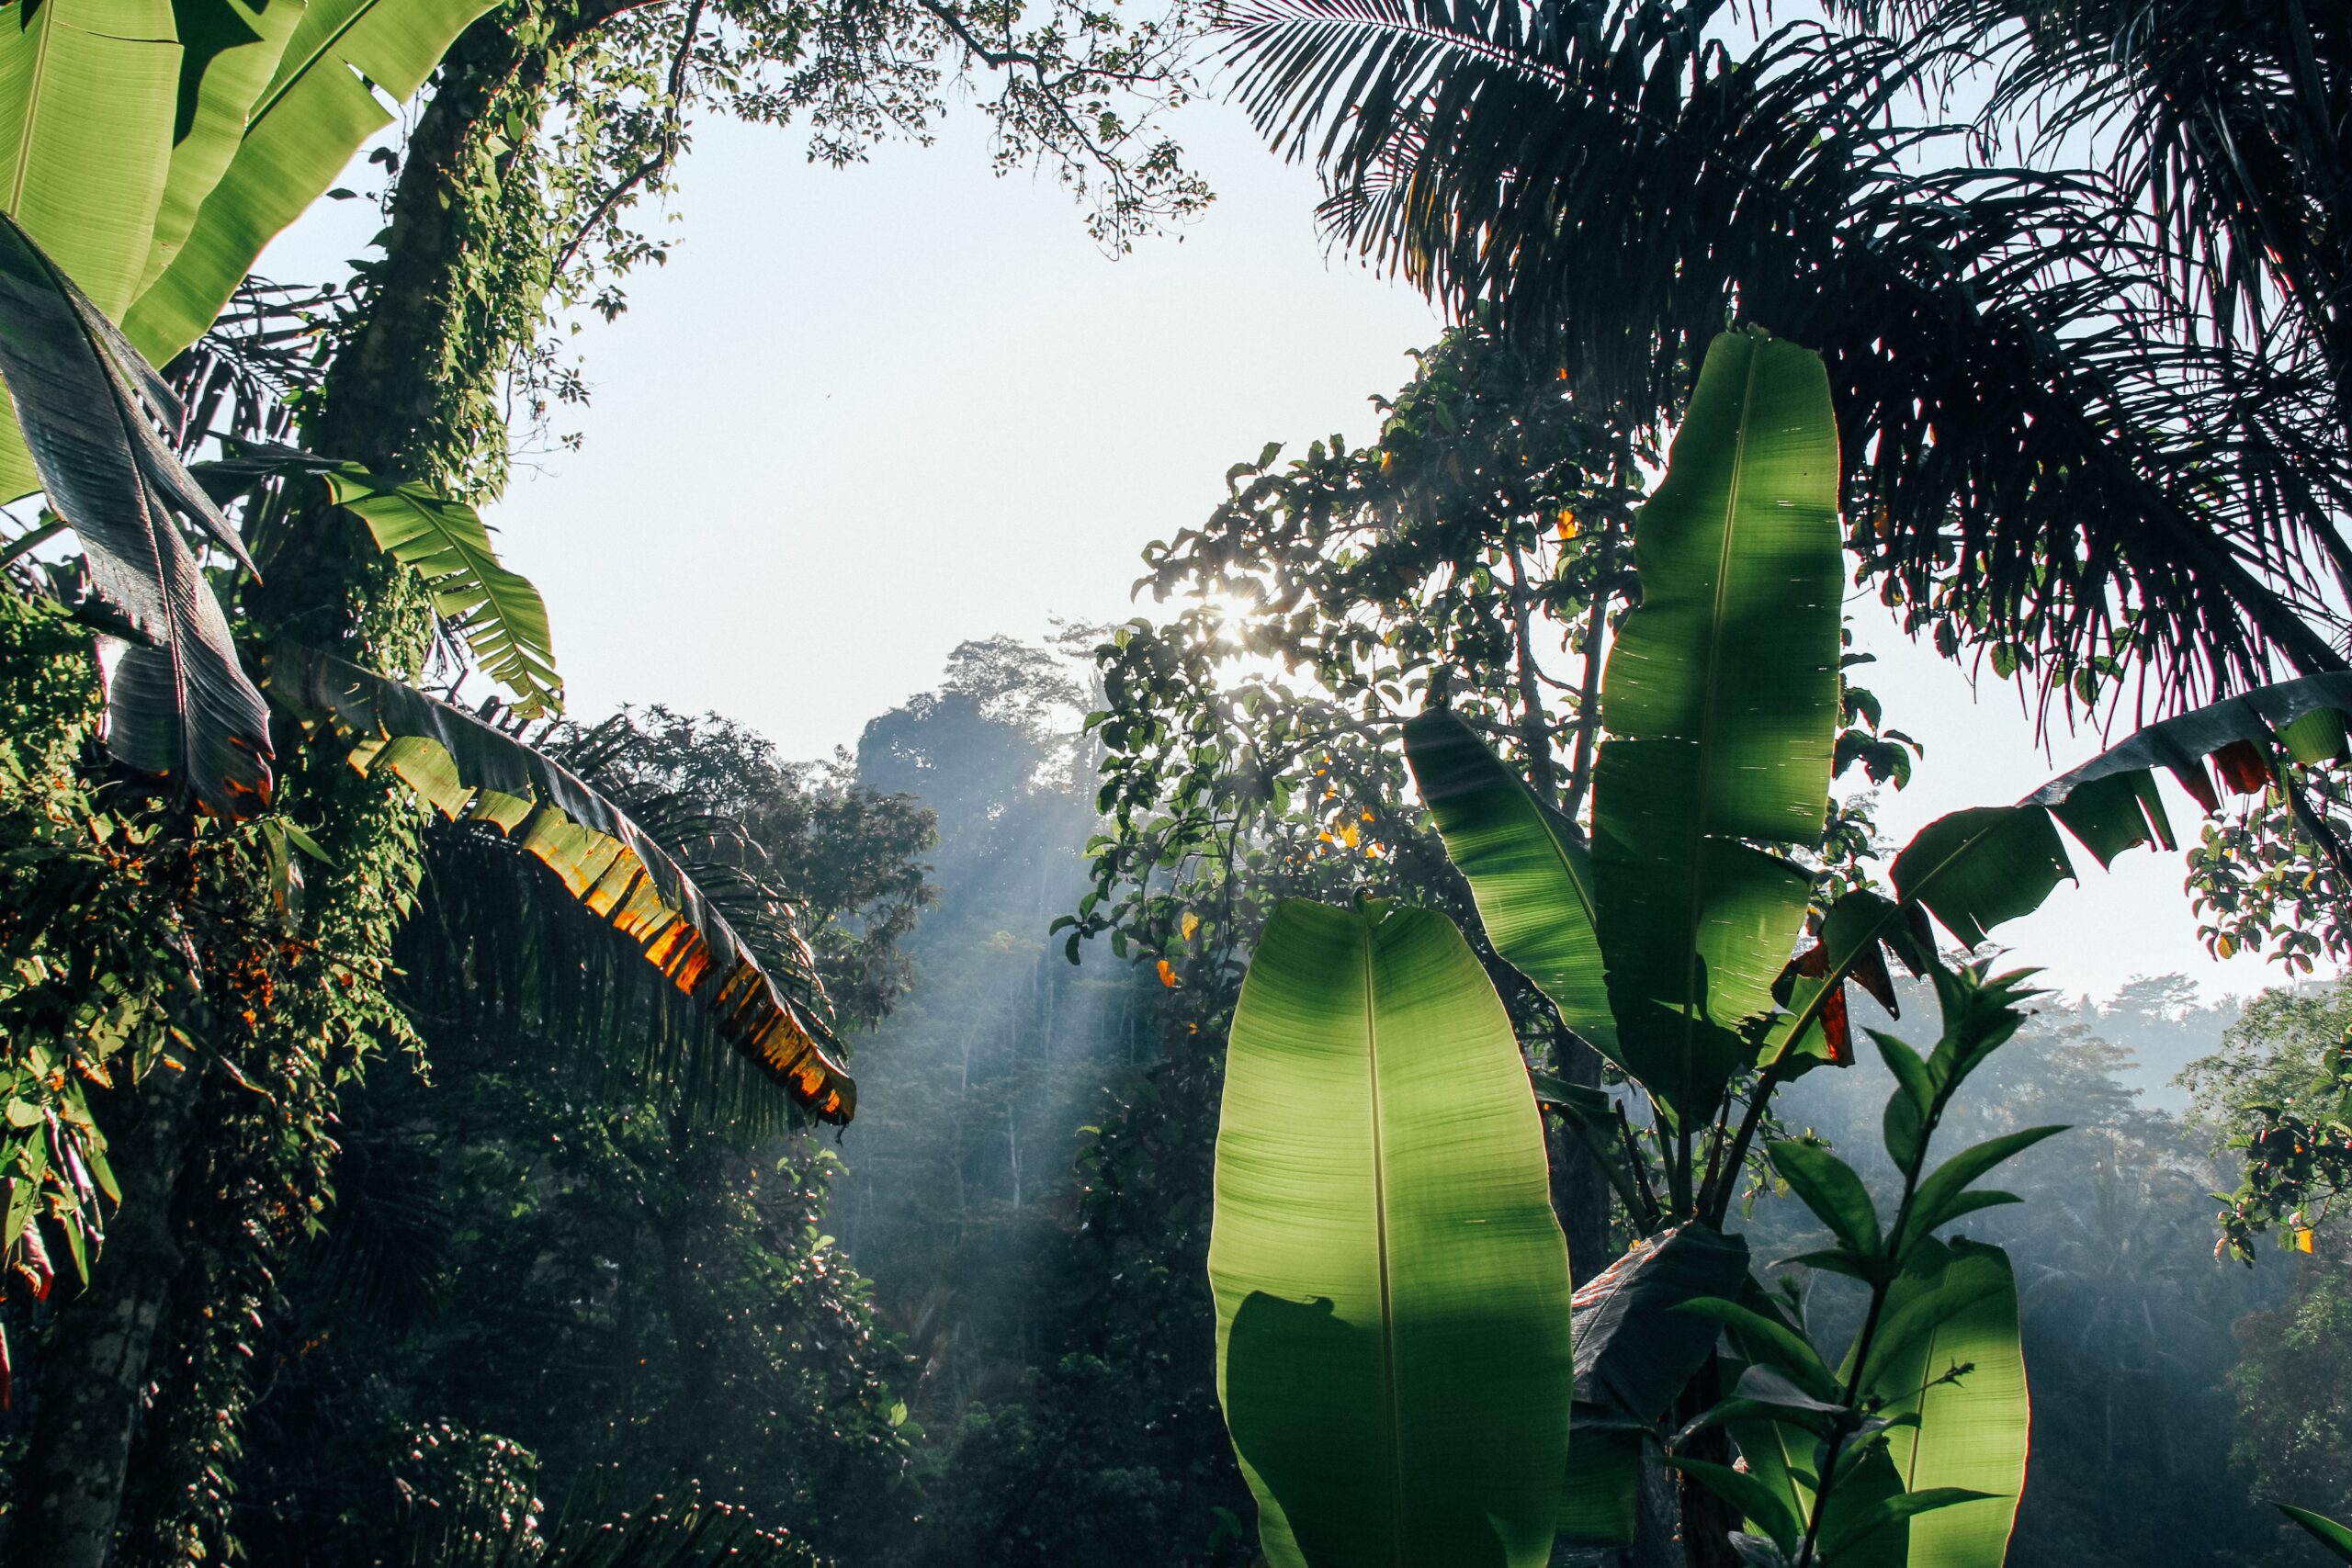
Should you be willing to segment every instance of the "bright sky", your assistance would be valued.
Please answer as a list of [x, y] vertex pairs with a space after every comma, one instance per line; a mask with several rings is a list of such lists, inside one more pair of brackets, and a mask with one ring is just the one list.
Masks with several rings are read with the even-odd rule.
[[[548, 596], [573, 712], [594, 716], [623, 702], [715, 709], [762, 729], [792, 756], [853, 744], [865, 719], [933, 684], [947, 651], [970, 637], [1044, 635], [1051, 618], [1123, 618], [1142, 547], [1206, 515], [1230, 466], [1271, 442], [1372, 434], [1368, 396], [1396, 389], [1441, 323], [1420, 298], [1327, 252], [1313, 222], [1314, 180], [1266, 154], [1235, 108], [1203, 104], [1182, 114], [1176, 129], [1219, 197], [1204, 220], [1114, 263], [1095, 249], [1068, 197], [1048, 180], [991, 179], [976, 115], [954, 116], [938, 146], [882, 148], [869, 165], [843, 172], [808, 166], [790, 135], [711, 119], [698, 127], [677, 202], [683, 239], [667, 267], [632, 279], [630, 312], [582, 336], [594, 400], [558, 423], [586, 436], [582, 451], [543, 454], [490, 513], [507, 558]], [[2040, 755], [2010, 688], [1988, 678], [1979, 705], [1960, 671], [1906, 643], [1867, 595], [1853, 607], [1860, 637], [1884, 662], [1866, 673], [1890, 717], [1929, 747], [1915, 784], [1883, 811], [1896, 842], [1942, 810], [2013, 799], [2098, 748], [2092, 737]], [[2177, 857], [2140, 851], [1999, 934], [2062, 989], [2104, 995], [2134, 975], [2182, 970], [2214, 990], [2251, 991], [2278, 977], [2256, 957], [2217, 965], [2196, 942]], [[324, 274], [376, 225], [367, 203], [327, 204], [263, 264], [288, 278]], [[2176, 826], [2197, 814], [2175, 791]]]

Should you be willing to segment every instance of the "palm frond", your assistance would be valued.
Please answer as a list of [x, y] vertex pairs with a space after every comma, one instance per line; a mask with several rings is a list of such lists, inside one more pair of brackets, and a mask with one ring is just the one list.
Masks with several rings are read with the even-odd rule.
[[1964, 128], [1905, 121], [1896, 109], [1927, 95], [1926, 58], [1867, 32], [1792, 23], [1736, 55], [1703, 31], [1714, 6], [1572, 0], [1536, 7], [1502, 0], [1242, 0], [1224, 14], [1242, 102], [1274, 145], [1321, 168], [1334, 235], [1443, 302], [1553, 357], [1581, 395], [1639, 424], [1673, 418], [1707, 341], [1735, 317], [1823, 352], [1851, 466], [1844, 505], [1867, 571], [1951, 653], [1962, 637], [2041, 655], [2047, 678], [2136, 655], [2178, 696], [2264, 678], [2278, 662], [2306, 671], [2340, 668], [2335, 618], [2316, 574], [2333, 558], [2335, 520], [2352, 506], [2352, 456], [2312, 412], [2309, 368], [2166, 331], [2162, 226], [2098, 175], [1984, 167], [1940, 156]]

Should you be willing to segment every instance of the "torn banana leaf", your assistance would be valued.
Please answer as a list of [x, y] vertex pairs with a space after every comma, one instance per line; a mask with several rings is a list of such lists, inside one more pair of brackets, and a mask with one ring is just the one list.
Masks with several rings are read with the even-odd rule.
[[2062, 881], [2077, 879], [2064, 837], [2075, 839], [2103, 868], [2125, 850], [2149, 843], [2171, 851], [2176, 840], [2156, 784], [2155, 770], [2162, 767], [2209, 813], [2219, 809], [2222, 790], [2251, 795], [2268, 787], [2284, 763], [2311, 764], [2352, 757], [2352, 674], [2335, 672], [2274, 683], [2143, 728], [2118, 745], [2052, 781], [2013, 806], [1973, 808], [1949, 814], [1922, 829], [1892, 863], [1895, 899], [1865, 891], [1850, 892], [1833, 906], [1824, 924], [1821, 974], [1798, 979], [1767, 1055], [1802, 1032], [1808, 1034], [1846, 981], [1870, 964], [1883, 968], [1883, 948], [1913, 966], [1930, 936], [1923, 918], [1929, 912], [1966, 946], [1984, 943], [1992, 927], [2038, 909]]
[[[677, 989], [708, 1006], [719, 1032], [818, 1118], [843, 1124], [854, 1114], [854, 1082], [828, 1052], [826, 1027], [777, 983], [681, 867], [611, 800], [538, 751], [472, 716], [406, 685], [316, 650], [287, 645], [273, 653], [268, 674], [269, 691], [308, 723], [325, 723], [352, 742], [351, 763], [364, 773], [390, 772], [447, 818], [490, 823], [556, 874], [581, 904], [630, 940]], [[815, 986], [814, 964], [802, 949], [810, 987]]]
[[178, 423], [178, 400], [108, 320], [11, 218], [0, 213], [0, 372], [51, 508], [74, 528], [99, 595], [137, 638], [117, 662], [108, 682], [106, 738], [110, 752], [130, 766], [171, 778], [214, 813], [232, 819], [248, 815], [269, 799], [272, 779], [266, 706], [239, 660], [223, 612], [172, 514], [188, 517], [249, 571], [253, 565], [241, 541], [157, 429]]

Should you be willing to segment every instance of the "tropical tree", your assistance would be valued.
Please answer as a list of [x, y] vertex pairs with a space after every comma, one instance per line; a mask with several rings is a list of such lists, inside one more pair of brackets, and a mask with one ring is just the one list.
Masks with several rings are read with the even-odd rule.
[[[1408, 1438], [1430, 1333], [1518, 1347], [1479, 1387], [1538, 1386], [1550, 1373], [1543, 1298], [1510, 1282], [1542, 1276], [1557, 1240], [1517, 1215], [1519, 1185], [1479, 1163], [1517, 1158], [1504, 1129], [1535, 1093], [1560, 1100], [1650, 1238], [1578, 1297], [1577, 1445], [1501, 1395], [1487, 1421], [1568, 1468], [1564, 1517], [1579, 1539], [1623, 1541], [1632, 1533], [1644, 1433], [1683, 1477], [1683, 1542], [1693, 1562], [1885, 1561], [2000, 1562], [2025, 1466], [2025, 1393], [2014, 1274], [2000, 1249], [1934, 1237], [1942, 1225], [2010, 1196], [1973, 1188], [1988, 1170], [2058, 1129], [2021, 1127], [1928, 1167], [1928, 1145], [1962, 1085], [2017, 1028], [2023, 977], [1944, 965], [1924, 922], [1930, 912], [1966, 946], [2039, 903], [2072, 868], [2055, 831], [2061, 822], [2098, 858], [2169, 836], [2147, 764], [2164, 759], [2208, 803], [2207, 753], [2240, 788], [2256, 787], [2284, 758], [2342, 750], [2341, 679], [2298, 682], [2158, 725], [2018, 805], [1958, 813], [1928, 826], [1893, 863], [1894, 896], [1856, 888], [1832, 902], [1802, 953], [1814, 878], [1771, 847], [1810, 845], [1819, 835], [1837, 718], [1838, 451], [1828, 380], [1815, 355], [1755, 336], [1713, 344], [1662, 483], [1633, 530], [1643, 595], [1609, 653], [1589, 839], [1441, 710], [1406, 727], [1405, 751], [1493, 944], [1646, 1100], [1642, 1129], [1598, 1091], [1487, 1085], [1475, 1003], [1442, 1007], [1442, 1030], [1413, 1010], [1475, 985], [1432, 926], [1369, 904], [1358, 917], [1284, 910], [1253, 963], [1234, 1026], [1211, 1271], [1219, 1292], [1224, 1404], [1274, 1561], [1404, 1562], [1425, 1533], [1479, 1561], [1541, 1562], [1552, 1540], [1544, 1483], [1494, 1466], [1484, 1482], [1422, 1487]], [[1766, 1136], [1764, 1169], [1748, 1168], [1778, 1087], [1811, 1068], [1855, 1059], [1844, 991], [1849, 977], [1885, 996], [1888, 953], [1934, 976], [1945, 1031], [1930, 1054], [1872, 1035], [1896, 1082], [1882, 1122], [1900, 1195], [1890, 1226], [1854, 1169], [1814, 1140]], [[1801, 1261], [1861, 1280], [1870, 1304], [1841, 1365], [1748, 1278], [1744, 1247], [1723, 1230], [1734, 1198], [1757, 1174], [1791, 1187], [1836, 1240]], [[1450, 1262], [1427, 1212], [1486, 1225], [1501, 1261]], [[1371, 1095], [1333, 1118], [1297, 1114], [1369, 1076]], [[1315, 1448], [1307, 1432], [1363, 1429], [1363, 1453]], [[1342, 1414], [1366, 1383], [1390, 1391], [1385, 1408]]]
[[[2128, 5], [1840, 3], [1741, 39], [1714, 1], [1455, 6], [1440, 0], [1250, 0], [1225, 12], [1241, 99], [1275, 145], [1320, 167], [1334, 233], [1448, 306], [1529, 343], [1603, 402], [1657, 418], [1678, 409], [1709, 338], [1732, 316], [1823, 352], [1844, 443], [1838, 491], [1861, 570], [1948, 656], [1973, 643], [1999, 667], [2030, 667], [2049, 697], [2110, 702], [2143, 678], [2168, 698], [2343, 665], [2330, 592], [2346, 560], [2339, 526], [2352, 479], [2341, 213], [2349, 169], [2338, 130], [2352, 101], [2352, 34], [2341, 16], [2290, 4], [2223, 16], [2192, 0]], [[1945, 118], [1940, 88], [1996, 81], [1981, 126]], [[2086, 138], [2107, 165], [2078, 168]]]

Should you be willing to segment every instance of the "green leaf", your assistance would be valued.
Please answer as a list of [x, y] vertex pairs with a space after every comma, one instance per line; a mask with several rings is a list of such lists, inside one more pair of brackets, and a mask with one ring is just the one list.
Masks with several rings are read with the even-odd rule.
[[[352, 744], [350, 763], [364, 773], [390, 773], [446, 818], [489, 824], [558, 876], [575, 899], [628, 939], [678, 989], [707, 1007], [720, 1033], [815, 1116], [845, 1123], [855, 1111], [855, 1084], [828, 1052], [826, 1026], [788, 996], [673, 858], [614, 802], [537, 750], [447, 704], [333, 656], [282, 643], [271, 657], [269, 692], [309, 724], [325, 724]], [[814, 960], [804, 953], [804, 987], [814, 988]]]
[[[171, 162], [174, 122], [183, 56], [168, 0], [45, 0], [0, 11], [0, 204], [104, 315], [118, 320], [132, 299], [148, 256]], [[40, 482], [11, 421], [0, 420], [0, 502], [19, 498]]]
[[1882, 1251], [1879, 1219], [1870, 1196], [1859, 1175], [1825, 1146], [1792, 1140], [1770, 1143], [1767, 1153], [1774, 1168], [1800, 1199], [1851, 1251], [1866, 1258]]
[[1883, 1116], [1883, 1142], [1898, 1170], [1911, 1170], [1921, 1158], [1927, 1117], [1934, 1106], [1935, 1092], [1927, 1064], [1907, 1043], [1892, 1035], [1874, 1030], [1869, 1032], [1899, 1087], [1887, 1101]]
[[182, 49], [175, 130], [168, 169], [146, 262], [136, 281], [143, 292], [176, 254], [195, 225], [199, 209], [219, 181], [243, 139], [249, 112], [269, 81], [305, 8], [306, 0], [173, 0], [172, 7]]
[[[1988, 1499], [1989, 1494], [1954, 1487], [1937, 1487], [1903, 1493], [1872, 1501], [1868, 1506], [1847, 1511], [1837, 1520], [1834, 1531], [1826, 1520], [1821, 1543], [1821, 1561], [1832, 1566], [1849, 1562], [1855, 1547], [1887, 1527], [1957, 1505]], [[1923, 1552], [1916, 1525], [1908, 1550], [1899, 1560], [1906, 1563], [1926, 1563], [1945, 1559]]]
[[132, 342], [155, 363], [165, 363], [208, 329], [268, 242], [333, 185], [355, 152], [392, 118], [368, 84], [399, 102], [413, 96], [464, 28], [489, 8], [489, 0], [311, 0], [252, 108], [241, 141], [201, 206], [185, 241], [131, 307], [123, 324]]
[[2028, 806], [1968, 808], [1936, 819], [1917, 834], [1894, 860], [1889, 873], [1902, 900], [1924, 904], [1966, 946], [1973, 949], [1988, 940], [1985, 929], [2038, 908], [2060, 881], [2075, 875], [2047, 811]]
[[1602, 694], [1606, 729], [1593, 779], [1596, 922], [1625, 1055], [1678, 1115], [1711, 1100], [1736, 1066], [1696, 1024], [1729, 1030], [1772, 1009], [1771, 990], [1802, 924], [1811, 877], [1756, 845], [1813, 846], [1822, 829], [1838, 706], [1837, 676], [1842, 544], [1836, 519], [1839, 453], [1826, 376], [1816, 355], [1758, 336], [1724, 334], [1712, 344], [1660, 488], [1636, 516], [1634, 545], [1643, 596], [1611, 648]]
[[1743, 1347], [1755, 1359], [1769, 1359], [1770, 1364], [1793, 1378], [1804, 1390], [1821, 1400], [1836, 1399], [1843, 1393], [1838, 1381], [1808, 1341], [1779, 1318], [1724, 1298], [1702, 1298], [1680, 1303], [1675, 1310], [1703, 1315], [1739, 1332]]
[[1557, 1521], [1558, 1540], [1580, 1546], [1628, 1546], [1634, 1539], [1643, 1458], [1640, 1438], [1635, 1435], [1604, 1428], [1588, 1431], [1581, 1421], [1574, 1424]]
[[233, 558], [251, 568], [241, 541], [154, 427], [178, 419], [177, 400], [108, 321], [13, 220], [0, 214], [0, 371], [51, 508], [75, 529], [97, 592], [144, 641], [125, 648], [107, 683], [107, 744], [128, 766], [169, 776], [224, 818], [239, 819], [267, 800], [272, 782], [266, 708], [241, 663], [220, 605], [173, 518], [175, 512], [195, 520]]
[[1670, 1455], [1665, 1462], [1672, 1469], [1694, 1477], [1717, 1495], [1741, 1511], [1742, 1517], [1760, 1526], [1783, 1552], [1793, 1552], [1804, 1528], [1781, 1494], [1755, 1476], [1720, 1464]]
[[[2030, 1417], [2014, 1274], [2006, 1253], [1989, 1245], [1922, 1241], [1891, 1287], [1884, 1309], [1889, 1351], [1875, 1348], [1860, 1390], [1887, 1416], [1917, 1416], [1917, 1425], [1892, 1427], [1883, 1437], [1905, 1493], [1935, 1495], [1954, 1487], [1982, 1499], [1942, 1507], [1910, 1521], [1910, 1562], [1948, 1568], [1997, 1568], [2003, 1563], [2025, 1475]], [[1929, 1325], [1917, 1332], [1896, 1333], [1906, 1315]], [[1963, 1365], [1969, 1370], [1955, 1380], [1947, 1375]]]
[[2319, 1514], [2284, 1504], [2273, 1504], [2286, 1517], [2301, 1527], [2317, 1540], [2340, 1561], [2352, 1563], [2352, 1529]]
[[1515, 1039], [1499, 1000], [1464, 941], [1441, 914], [1374, 905], [1352, 912], [1294, 899], [1274, 912], [1250, 964], [1232, 1025], [1217, 1156], [1210, 1270], [1218, 1313], [1219, 1393], [1242, 1469], [1261, 1506], [1261, 1543], [1279, 1568], [1397, 1568], [1442, 1561], [1536, 1568], [1550, 1552], [1566, 1455], [1573, 1378], [1567, 1255], [1550, 1206], [1543, 1132]]
[[485, 672], [514, 693], [518, 712], [535, 716], [561, 711], [561, 682], [555, 669], [548, 612], [539, 593], [527, 580], [499, 564], [487, 525], [473, 508], [420, 485], [383, 480], [355, 465], [344, 464], [322, 475], [335, 502], [365, 521], [381, 550], [424, 575], [437, 612], [453, 624]]
[[1581, 829], [1535, 795], [1525, 781], [1493, 754], [1464, 719], [1442, 709], [1431, 709], [1408, 721], [1403, 729], [1406, 754], [1423, 800], [1435, 818], [1451, 861], [1470, 884], [1489, 943], [1554, 1002], [1566, 1026], [1614, 1060], [1615, 1033], [1594, 925], [1591, 858]]
[[2067, 1129], [2062, 1125], [2048, 1125], [2021, 1130], [1967, 1147], [1942, 1163], [1918, 1186], [1894, 1248], [1898, 1255], [1912, 1242], [1927, 1235], [1964, 1211], [1957, 1206], [1969, 1186], [1992, 1168], [2037, 1143]]

